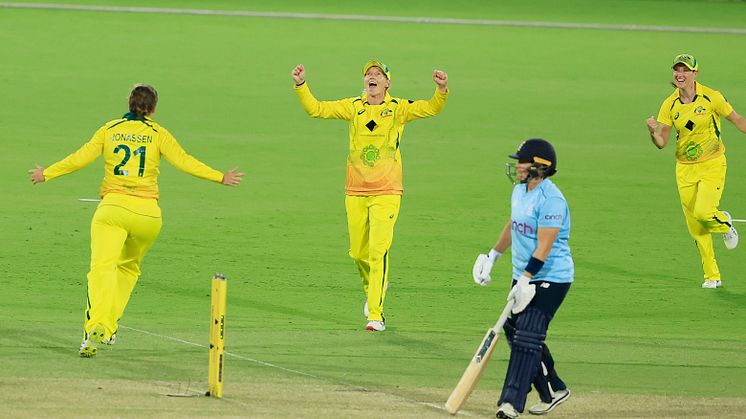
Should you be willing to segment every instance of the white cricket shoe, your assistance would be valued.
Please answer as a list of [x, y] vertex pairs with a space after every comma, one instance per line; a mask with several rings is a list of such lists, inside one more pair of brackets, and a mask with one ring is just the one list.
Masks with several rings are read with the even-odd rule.
[[381, 332], [385, 330], [385, 325], [383, 321], [372, 320], [368, 322], [366, 326], [366, 330], [375, 331]]
[[728, 212], [724, 211], [722, 212], [728, 217], [728, 221], [731, 225], [730, 229], [725, 233], [724, 232], [723, 237], [726, 248], [730, 250], [734, 249], [738, 246], [739, 238], [738, 233], [733, 225], [732, 218]]
[[369, 314], [368, 304], [367, 299], [364, 304], [363, 313], [365, 318], [368, 319], [366, 318], [370, 315]]
[[719, 288], [723, 286], [721, 280], [705, 280], [702, 285], [702, 288], [711, 289]]
[[570, 396], [570, 392], [568, 388], [563, 390], [559, 390], [554, 392], [552, 401], [548, 403], [541, 401], [533, 406], [529, 409], [529, 413], [536, 415], [543, 415], [548, 413], [568, 399]]
[[116, 342], [116, 333], [113, 333], [109, 339], [103, 339], [102, 342], [103, 344], [110, 345], [114, 345]]
[[504, 403], [499, 406], [496, 416], [498, 418], [502, 418], [513, 419], [519, 417], [519, 412], [515, 409], [511, 403]]

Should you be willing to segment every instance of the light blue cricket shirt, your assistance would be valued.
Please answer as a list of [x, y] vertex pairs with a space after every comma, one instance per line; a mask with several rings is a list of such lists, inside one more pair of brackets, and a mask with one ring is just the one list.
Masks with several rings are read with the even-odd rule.
[[511, 225], [513, 280], [522, 275], [537, 246], [537, 236], [539, 227], [559, 228], [558, 235], [542, 268], [531, 280], [540, 280], [558, 283], [569, 283], [573, 281], [574, 273], [574, 265], [569, 246], [569, 240], [571, 223], [569, 210], [566, 200], [555, 184], [550, 179], [545, 179], [528, 193], [526, 184], [517, 184], [513, 191], [511, 199]]

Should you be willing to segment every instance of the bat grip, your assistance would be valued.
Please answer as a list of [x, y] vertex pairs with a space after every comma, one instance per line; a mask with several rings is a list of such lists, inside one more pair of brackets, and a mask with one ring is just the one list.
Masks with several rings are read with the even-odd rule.
[[496, 333], [500, 333], [502, 328], [510, 314], [514, 304], [514, 300], [510, 299], [507, 303], [502, 312], [496, 323], [493, 327], [493, 329]]

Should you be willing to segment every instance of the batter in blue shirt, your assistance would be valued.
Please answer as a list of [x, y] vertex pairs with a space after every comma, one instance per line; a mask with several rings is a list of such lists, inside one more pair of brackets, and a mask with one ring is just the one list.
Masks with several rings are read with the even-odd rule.
[[507, 166], [508, 175], [516, 185], [511, 196], [511, 217], [492, 250], [487, 254], [479, 254], [473, 269], [474, 281], [481, 285], [489, 284], [492, 266], [508, 247], [512, 247], [512, 287], [507, 299], [512, 302], [512, 313], [503, 326], [511, 348], [510, 360], [498, 406], [497, 418], [516, 418], [524, 409], [528, 392], [533, 383], [541, 400], [529, 409], [530, 413], [539, 415], [548, 413], [569, 398], [570, 392], [555, 370], [554, 360], [545, 342], [548, 326], [565, 297], [573, 281], [574, 266], [568, 242], [571, 224], [567, 202], [557, 186], [548, 178], [556, 173], [557, 161], [555, 150], [550, 143], [542, 139], [531, 139], [522, 143], [517, 152], [509, 156], [519, 161]]

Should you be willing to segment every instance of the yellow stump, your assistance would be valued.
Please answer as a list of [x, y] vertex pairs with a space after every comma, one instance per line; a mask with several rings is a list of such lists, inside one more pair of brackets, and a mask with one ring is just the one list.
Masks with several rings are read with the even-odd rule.
[[227, 289], [227, 279], [221, 274], [217, 274], [212, 277], [211, 292], [211, 319], [210, 336], [209, 359], [208, 386], [208, 395], [217, 398], [222, 398], [223, 393], [224, 371], [224, 355], [226, 303]]

